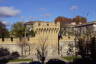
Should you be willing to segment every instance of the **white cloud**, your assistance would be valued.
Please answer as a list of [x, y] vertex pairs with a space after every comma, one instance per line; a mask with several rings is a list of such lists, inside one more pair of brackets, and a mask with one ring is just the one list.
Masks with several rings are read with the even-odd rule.
[[8, 25], [9, 23], [5, 21], [1, 21], [4, 25]]
[[74, 5], [70, 7], [70, 10], [74, 11], [72, 10], [77, 10], [79, 7], [75, 5]]
[[4, 25], [8, 26], [12, 24], [12, 23], [7, 21], [1, 20], [0, 23], [1, 21]]
[[0, 17], [12, 17], [18, 15], [20, 12], [20, 10], [18, 10], [13, 7], [12, 7], [2, 6], [4, 7], [0, 7]]

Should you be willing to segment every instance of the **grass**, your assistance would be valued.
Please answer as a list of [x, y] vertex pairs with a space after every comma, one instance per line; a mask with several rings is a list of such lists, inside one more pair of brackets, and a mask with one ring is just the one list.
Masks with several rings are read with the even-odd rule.
[[15, 59], [13, 60], [9, 60], [9, 62], [26, 62], [24, 61], [30, 62], [33, 60], [31, 59]]
[[82, 58], [79, 56], [66, 56], [62, 58], [65, 58], [63, 59], [70, 62], [71, 61], [72, 61], [77, 58]]

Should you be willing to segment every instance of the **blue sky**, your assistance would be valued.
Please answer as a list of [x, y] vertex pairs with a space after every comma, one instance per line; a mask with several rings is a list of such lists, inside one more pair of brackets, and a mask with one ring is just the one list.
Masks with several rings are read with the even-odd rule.
[[5, 21], [6, 24], [6, 22], [8, 23], [12, 23], [23, 20], [26, 21], [33, 20], [37, 20], [50, 21], [54, 21], [54, 19], [58, 16], [63, 16], [67, 17], [72, 18], [78, 15], [82, 16], [87, 17], [89, 21], [91, 21], [96, 20], [96, 0], [0, 0], [0, 19]]

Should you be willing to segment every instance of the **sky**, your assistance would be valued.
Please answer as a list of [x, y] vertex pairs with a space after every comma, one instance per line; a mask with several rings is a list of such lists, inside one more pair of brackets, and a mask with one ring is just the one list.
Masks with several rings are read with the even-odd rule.
[[89, 20], [87, 21], [92, 21], [96, 20], [96, 0], [0, 0], [0, 20], [3, 20], [4, 22], [5, 23], [9, 25], [9, 24], [16, 23], [18, 21], [24, 21], [26, 22], [32, 20], [36, 20], [47, 21], [51, 22], [54, 21], [55, 18], [59, 16], [63, 16], [65, 17], [72, 18], [79, 15], [80, 16], [86, 17]]

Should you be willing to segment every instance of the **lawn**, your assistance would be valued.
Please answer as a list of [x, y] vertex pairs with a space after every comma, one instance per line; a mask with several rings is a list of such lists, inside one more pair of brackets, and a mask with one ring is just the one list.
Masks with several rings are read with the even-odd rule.
[[9, 62], [31, 62], [33, 60], [31, 59], [16, 59], [12, 60], [9, 60]]
[[70, 62], [77, 58], [82, 58], [79, 56], [66, 56], [62, 58], [64, 58], [64, 60], [65, 60], [69, 62]]

